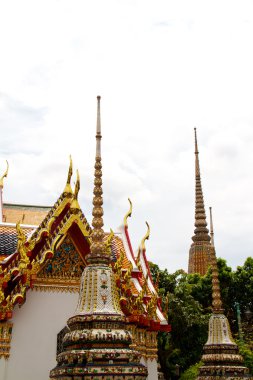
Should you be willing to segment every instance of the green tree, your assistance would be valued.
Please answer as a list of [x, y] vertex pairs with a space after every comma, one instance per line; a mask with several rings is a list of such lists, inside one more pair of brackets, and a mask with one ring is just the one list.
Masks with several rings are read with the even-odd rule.
[[[177, 379], [176, 368], [179, 364], [181, 372], [193, 365], [192, 371], [186, 372], [185, 377], [194, 373], [195, 363], [198, 363], [201, 358], [203, 346], [207, 340], [208, 328], [208, 322], [212, 307], [212, 281], [211, 268], [204, 277], [197, 274], [186, 274], [183, 270], [179, 270], [172, 274], [168, 273], [167, 269], [161, 271], [158, 265], [150, 263], [151, 273], [156, 284], [158, 278], [159, 294], [163, 301], [165, 307], [167, 295], [169, 300], [168, 311], [168, 320], [172, 327], [172, 331], [168, 334], [162, 333], [158, 334], [158, 353], [162, 368], [168, 379]], [[242, 313], [242, 321], [244, 318], [244, 313], [247, 309], [253, 311], [253, 258], [248, 258], [242, 267], [238, 267], [234, 272], [227, 264], [225, 260], [219, 258], [217, 261], [221, 293], [225, 313], [228, 317], [233, 331], [236, 332], [238, 327], [235, 309], [236, 302], [239, 302]], [[250, 368], [252, 365], [252, 352], [249, 346], [244, 344], [240, 349], [245, 358], [246, 365]], [[245, 326], [251, 325], [247, 322]]]
[[[179, 365], [182, 372], [192, 364], [200, 360], [203, 346], [207, 339], [207, 329], [209, 314], [205, 313], [201, 305], [192, 295], [192, 291], [196, 284], [191, 284], [188, 280], [188, 276], [183, 270], [177, 270], [174, 274], [170, 274], [165, 270], [163, 271], [159, 270], [159, 282], [160, 294], [163, 299], [164, 306], [167, 295], [169, 299], [168, 316], [169, 323], [173, 326], [170, 334], [160, 333], [158, 339], [158, 345], [159, 349], [158, 353], [162, 369], [168, 378], [173, 379], [177, 378], [176, 367]], [[158, 268], [151, 265], [152, 269], [155, 273], [156, 279], [158, 274]]]
[[242, 314], [248, 309], [253, 310], [253, 257], [248, 257], [245, 262], [243, 266], [238, 266], [234, 274], [234, 297], [235, 301], [239, 303]]

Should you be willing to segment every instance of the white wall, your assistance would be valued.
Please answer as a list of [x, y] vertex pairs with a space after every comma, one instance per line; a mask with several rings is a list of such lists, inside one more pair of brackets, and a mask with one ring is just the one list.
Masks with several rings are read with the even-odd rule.
[[[25, 304], [20, 308], [16, 306], [13, 317], [13, 328], [11, 345], [10, 358], [6, 362], [5, 377], [0, 377], [6, 380], [45, 380], [49, 379], [49, 372], [56, 364], [56, 346], [57, 334], [66, 324], [67, 319], [74, 314], [78, 298], [78, 293], [68, 293], [29, 291], [27, 297]], [[3, 363], [6, 359], [0, 359], [0, 375], [4, 367]]]
[[147, 362], [148, 372], [148, 376], [147, 380], [158, 380], [157, 362], [155, 359], [151, 360], [152, 359], [148, 359]]
[[146, 360], [145, 358], [141, 357], [141, 359], [140, 363], [144, 365], [148, 368], [148, 375], [147, 380], [158, 380], [157, 362], [157, 360], [153, 359], [154, 360], [148, 359]]
[[[20, 308], [16, 307], [14, 310], [13, 320], [13, 328], [10, 355], [8, 361], [2, 358], [0, 360], [0, 380], [49, 380], [49, 372], [56, 364], [56, 345], [57, 335], [61, 329], [65, 326], [68, 318], [74, 314], [78, 299], [78, 293], [68, 293], [29, 291], [27, 297], [25, 304]], [[142, 358], [141, 362], [148, 367], [149, 375], [147, 380], [158, 380], [156, 360], [146, 360]]]

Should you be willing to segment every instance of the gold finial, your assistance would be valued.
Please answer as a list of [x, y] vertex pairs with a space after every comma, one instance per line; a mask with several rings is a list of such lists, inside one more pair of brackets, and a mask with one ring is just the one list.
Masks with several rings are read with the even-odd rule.
[[97, 96], [97, 120], [96, 137], [96, 157], [101, 157], [101, 137], [102, 139], [101, 130], [101, 125], [100, 108], [100, 103], [101, 97], [99, 96]]
[[66, 185], [64, 190], [63, 193], [68, 193], [72, 194], [73, 193], [72, 191], [71, 184], [70, 186], [71, 178], [73, 173], [73, 169], [72, 158], [70, 154], [69, 159], [70, 157], [70, 161], [68, 173]]
[[132, 203], [129, 197], [128, 199], [130, 206], [129, 210], [125, 216], [124, 219], [124, 225], [127, 229], [128, 228], [128, 224], [127, 221], [128, 217], [131, 217], [132, 213]]
[[212, 211], [212, 207], [209, 207], [210, 213], [210, 231], [211, 241], [211, 245], [214, 246], [214, 235], [213, 226]]
[[110, 233], [107, 238], [105, 244], [105, 251], [110, 258], [111, 255], [111, 250], [112, 242], [114, 235], [114, 233], [112, 229], [110, 229]]
[[140, 244], [142, 250], [143, 250], [147, 249], [145, 247], [145, 241], [149, 239], [150, 233], [150, 227], [148, 223], [149, 222], [145, 222], [147, 226], [147, 231], [143, 238], [141, 242], [141, 246]]
[[115, 273], [119, 276], [117, 277], [121, 277], [121, 270], [123, 265], [124, 257], [124, 251], [122, 250], [120, 250], [120, 253], [116, 262], [115, 261], [114, 269]]
[[156, 294], [153, 293], [151, 297], [151, 300], [148, 302], [147, 307], [147, 313], [150, 319], [155, 319], [156, 317], [157, 301], [158, 298]]
[[77, 177], [75, 185], [74, 195], [74, 199], [77, 199], [78, 198], [78, 194], [80, 189], [80, 179], [79, 172], [77, 169], [76, 174], [77, 172]]
[[142, 290], [143, 288], [144, 295], [147, 295], [148, 293], [148, 272], [145, 277], [145, 279], [143, 283]]
[[71, 154], [69, 157], [70, 161], [68, 175], [67, 179], [67, 183], [70, 184], [71, 179], [73, 172], [73, 167]]
[[26, 236], [25, 234], [21, 228], [20, 224], [21, 222], [19, 221], [16, 225], [17, 236], [18, 240], [18, 248], [19, 246], [19, 245], [23, 245], [24, 244], [26, 240]]
[[97, 98], [97, 117], [96, 140], [96, 149], [95, 166], [93, 198], [93, 209], [92, 213], [93, 217], [92, 224], [93, 228], [91, 236], [91, 244], [90, 248], [91, 254], [87, 258], [87, 262], [92, 262], [97, 264], [104, 263], [108, 263], [110, 258], [106, 255], [105, 250], [105, 245], [103, 241], [104, 237], [103, 222], [103, 200], [102, 196], [103, 192], [102, 187], [102, 174], [101, 151], [101, 133], [100, 110], [100, 95]]
[[199, 159], [198, 156], [199, 152], [198, 151], [197, 134], [197, 131], [195, 126], [194, 130], [195, 146], [195, 162], [196, 176], [199, 175], [200, 175]]
[[76, 210], [77, 213], [80, 208], [78, 201], [78, 195], [80, 188], [80, 179], [79, 172], [77, 169], [76, 173], [77, 171], [77, 176], [75, 186], [73, 199], [71, 203], [71, 209]]
[[9, 167], [8, 161], [6, 159], [7, 166], [6, 170], [0, 179], [0, 188], [3, 188], [4, 184], [3, 181], [6, 176], [7, 178]]
[[205, 211], [204, 200], [203, 196], [201, 180], [200, 173], [199, 156], [197, 138], [197, 133], [196, 128], [194, 128], [195, 146], [195, 226], [194, 235], [192, 238], [193, 241], [204, 241], [209, 242], [210, 240], [209, 232], [207, 228], [206, 216]]
[[17, 238], [17, 251], [18, 251], [20, 255], [20, 259], [19, 268], [20, 270], [24, 269], [29, 262], [29, 259], [27, 255], [28, 248], [25, 245], [26, 240], [26, 236], [22, 229], [21, 230], [20, 221], [16, 224]]

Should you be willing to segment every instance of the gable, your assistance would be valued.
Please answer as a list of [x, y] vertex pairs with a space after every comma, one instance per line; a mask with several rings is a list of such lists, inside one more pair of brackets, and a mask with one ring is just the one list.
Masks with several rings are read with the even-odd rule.
[[40, 269], [36, 276], [33, 282], [33, 286], [35, 290], [41, 290], [68, 291], [72, 291], [77, 292], [79, 289], [81, 275], [86, 264], [84, 259], [77, 250], [69, 234], [68, 233], [64, 240], [61, 244], [56, 250], [52, 258], [46, 261], [45, 265]]

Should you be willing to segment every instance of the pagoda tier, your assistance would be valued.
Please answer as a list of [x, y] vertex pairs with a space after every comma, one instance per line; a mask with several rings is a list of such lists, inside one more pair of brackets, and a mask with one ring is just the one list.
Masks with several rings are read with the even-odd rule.
[[57, 367], [50, 372], [50, 379], [100, 379], [104, 378], [108, 379], [120, 379], [122, 378], [131, 380], [146, 379], [147, 375], [147, 368], [140, 364], [140, 353], [130, 348], [132, 341], [131, 333], [126, 329], [126, 321], [119, 304], [118, 293], [114, 279], [114, 275], [111, 268], [106, 265], [99, 265], [97, 266], [87, 266], [84, 270], [82, 277], [78, 304], [75, 315], [69, 319], [67, 323], [69, 330], [65, 335], [63, 339], [63, 350], [57, 357]]
[[209, 321], [209, 333], [208, 340], [204, 347], [202, 358], [204, 365], [200, 368], [199, 373], [198, 380], [210, 380], [227, 378], [230, 379], [247, 378], [251, 378], [248, 368], [244, 366], [243, 359], [239, 353], [237, 344], [233, 340], [228, 321], [224, 314], [212, 314]]

